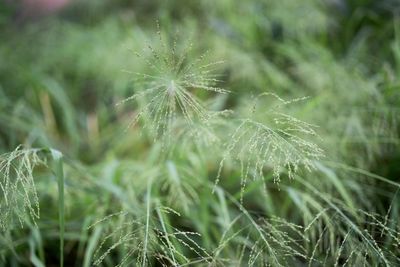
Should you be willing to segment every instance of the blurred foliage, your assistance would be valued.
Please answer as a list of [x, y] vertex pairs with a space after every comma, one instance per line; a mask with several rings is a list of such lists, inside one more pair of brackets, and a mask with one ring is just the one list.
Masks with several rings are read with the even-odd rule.
[[[399, 243], [399, 179], [400, 47], [400, 2], [395, 0], [315, 0], [181, 1], [75, 0], [58, 13], [46, 16], [21, 14], [21, 2], [0, 2], [0, 153], [12, 152], [20, 143], [27, 147], [53, 147], [65, 154], [66, 190], [66, 223], [65, 266], [91, 266], [92, 262], [105, 266], [115, 266], [121, 263], [131, 266], [141, 265], [252, 266], [332, 266], [337, 265], [396, 266], [400, 264]], [[213, 112], [222, 111], [221, 117], [205, 127], [195, 124], [176, 133], [174, 151], [166, 155], [164, 145], [143, 130], [145, 119], [127, 129], [128, 125], [141, 109], [140, 103], [116, 106], [121, 101], [142, 90], [140, 82], [129, 72], [153, 74], [145, 59], [155, 57], [147, 48], [161, 45], [159, 35], [163, 36], [169, 47], [193, 44], [184, 61], [186, 66], [204, 56], [207, 62], [225, 61], [212, 71], [217, 77], [215, 87], [230, 90], [231, 94], [217, 94], [211, 90], [197, 90], [193, 95]], [[314, 142], [324, 151], [324, 157], [313, 161], [314, 171], [300, 170], [293, 175], [279, 166], [255, 166], [255, 173], [260, 167], [262, 179], [251, 179], [244, 185], [243, 159], [226, 158], [222, 172], [218, 174], [224, 150], [241, 119], [255, 115], [258, 121], [272, 122], [270, 99], [258, 96], [271, 92], [286, 100], [304, 99], [283, 107], [285, 115], [316, 125]], [[55, 177], [50, 170], [36, 169], [33, 176], [40, 204], [40, 219], [36, 219], [37, 226], [27, 218], [23, 229], [17, 224], [0, 233], [0, 266], [57, 266], [58, 227]], [[273, 183], [278, 167], [282, 177], [280, 183]], [[161, 26], [158, 34], [157, 20]]]

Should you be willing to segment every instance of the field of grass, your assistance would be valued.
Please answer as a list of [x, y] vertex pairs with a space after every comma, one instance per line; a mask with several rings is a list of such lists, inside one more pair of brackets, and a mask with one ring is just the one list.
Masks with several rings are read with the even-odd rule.
[[400, 19], [400, 2], [396, 0], [250, 0], [154, 1], [138, 0], [73, 0], [61, 10], [52, 13], [28, 12], [19, 1], [0, 2], [0, 266], [84, 266], [400, 266]]

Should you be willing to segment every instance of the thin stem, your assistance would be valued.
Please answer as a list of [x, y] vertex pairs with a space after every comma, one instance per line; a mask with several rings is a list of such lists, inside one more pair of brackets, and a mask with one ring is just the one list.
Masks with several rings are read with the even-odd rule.
[[61, 152], [51, 149], [51, 153], [53, 158], [55, 162], [55, 174], [57, 178], [58, 182], [58, 196], [59, 220], [60, 242], [59, 246], [60, 246], [59, 250], [60, 256], [60, 267], [64, 267], [64, 243], [65, 223], [64, 200], [64, 196], [65, 192], [64, 190], [64, 186], [65, 178], [64, 180], [63, 161], [63, 156]]
[[146, 265], [146, 258], [148, 242], [149, 223], [150, 221], [150, 209], [151, 193], [152, 179], [150, 178], [148, 179], [147, 190], [147, 195], [146, 200], [147, 204], [146, 215], [146, 221], [145, 236], [143, 254], [143, 262], [142, 266], [145, 267]]

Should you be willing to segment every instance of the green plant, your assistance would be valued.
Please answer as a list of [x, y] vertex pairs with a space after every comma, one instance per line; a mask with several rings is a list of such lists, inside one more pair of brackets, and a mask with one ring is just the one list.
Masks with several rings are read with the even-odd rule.
[[[0, 31], [0, 152], [0, 208], [6, 212], [0, 214], [0, 266], [203, 266], [396, 266], [400, 264], [398, 150], [399, 24], [395, 1], [385, 0], [378, 3], [368, 0], [343, 1], [295, 0], [204, 1], [193, 3], [178, 1], [138, 1], [116, 0], [102, 3], [95, 1], [75, 1], [62, 13], [24, 23], [0, 6]], [[159, 18], [163, 28], [154, 29], [154, 17]], [[58, 150], [33, 149], [29, 147], [50, 147]], [[131, 50], [140, 52], [133, 56]]]
[[135, 82], [139, 92], [123, 100], [119, 104], [135, 100], [139, 103], [139, 109], [129, 125], [129, 127], [133, 126], [142, 118], [146, 123], [143, 125], [151, 130], [152, 135], [156, 138], [160, 137], [170, 137], [179, 120], [178, 115], [186, 123], [189, 128], [197, 123], [208, 124], [211, 119], [215, 116], [213, 112], [208, 110], [203, 102], [196, 95], [196, 91], [203, 91], [215, 93], [227, 93], [228, 91], [218, 87], [217, 83], [220, 82], [213, 74], [211, 68], [222, 62], [205, 63], [205, 54], [196, 59], [190, 60], [187, 58], [192, 48], [191, 44], [180, 51], [179, 50], [175, 39], [171, 47], [163, 40], [161, 33], [159, 28], [158, 34], [161, 48], [157, 49], [149, 45], [150, 55], [143, 56], [142, 54], [136, 53], [138, 57], [144, 58], [144, 62], [149, 66], [149, 73], [126, 72], [136, 75]]
[[64, 209], [64, 179], [62, 153], [53, 149], [43, 149], [23, 148], [19, 146], [12, 152], [0, 155], [0, 172], [1, 178], [0, 187], [2, 191], [1, 205], [0, 208], [1, 212], [0, 221], [1, 230], [5, 232], [10, 232], [14, 227], [14, 219], [16, 216], [22, 228], [30, 219], [36, 228], [36, 220], [40, 218], [40, 214], [39, 199], [33, 174], [35, 167], [40, 166], [47, 166], [47, 161], [43, 153], [50, 154], [55, 164], [55, 174], [57, 178], [58, 186], [59, 231], [60, 233], [60, 266], [64, 266], [64, 235], [65, 229], [64, 224], [65, 220]]
[[0, 209], [1, 213], [0, 220], [0, 226], [3, 231], [11, 230], [14, 219], [16, 217], [22, 227], [25, 220], [30, 218], [33, 222], [40, 217], [40, 213], [39, 202], [33, 174], [33, 170], [36, 166], [47, 164], [39, 156], [38, 154], [41, 150], [33, 149], [21, 149], [21, 147], [17, 147], [13, 152], [7, 153], [0, 156], [0, 172], [1, 178], [0, 182], [1, 194], [1, 200]]
[[230, 136], [223, 159], [221, 160], [217, 176], [216, 185], [220, 178], [224, 163], [227, 157], [232, 157], [239, 162], [241, 169], [241, 182], [242, 194], [249, 178], [258, 179], [264, 179], [264, 170], [268, 165], [272, 170], [272, 175], [275, 182], [279, 183], [280, 179], [280, 174], [285, 168], [289, 178], [293, 178], [295, 174], [301, 166], [310, 171], [314, 166], [313, 162], [320, 159], [323, 155], [323, 151], [315, 143], [304, 138], [310, 136], [317, 137], [314, 126], [279, 111], [283, 106], [299, 100], [286, 101], [275, 94], [271, 93], [265, 93], [256, 97], [259, 99], [263, 96], [271, 96], [277, 100], [278, 104], [273, 106], [265, 112], [257, 112], [255, 103], [251, 113], [257, 113], [257, 117], [262, 119], [267, 122], [264, 123], [252, 118], [239, 119], [239, 125]]

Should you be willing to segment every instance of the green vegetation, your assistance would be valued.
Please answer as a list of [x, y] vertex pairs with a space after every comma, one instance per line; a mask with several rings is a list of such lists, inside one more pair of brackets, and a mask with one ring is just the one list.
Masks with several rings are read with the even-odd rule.
[[181, 1], [75, 0], [57, 14], [38, 17], [24, 17], [16, 4], [0, 3], [0, 266], [349, 266], [400, 266], [400, 150], [399, 146], [400, 90], [400, 5], [397, 0], [313, 0]]

